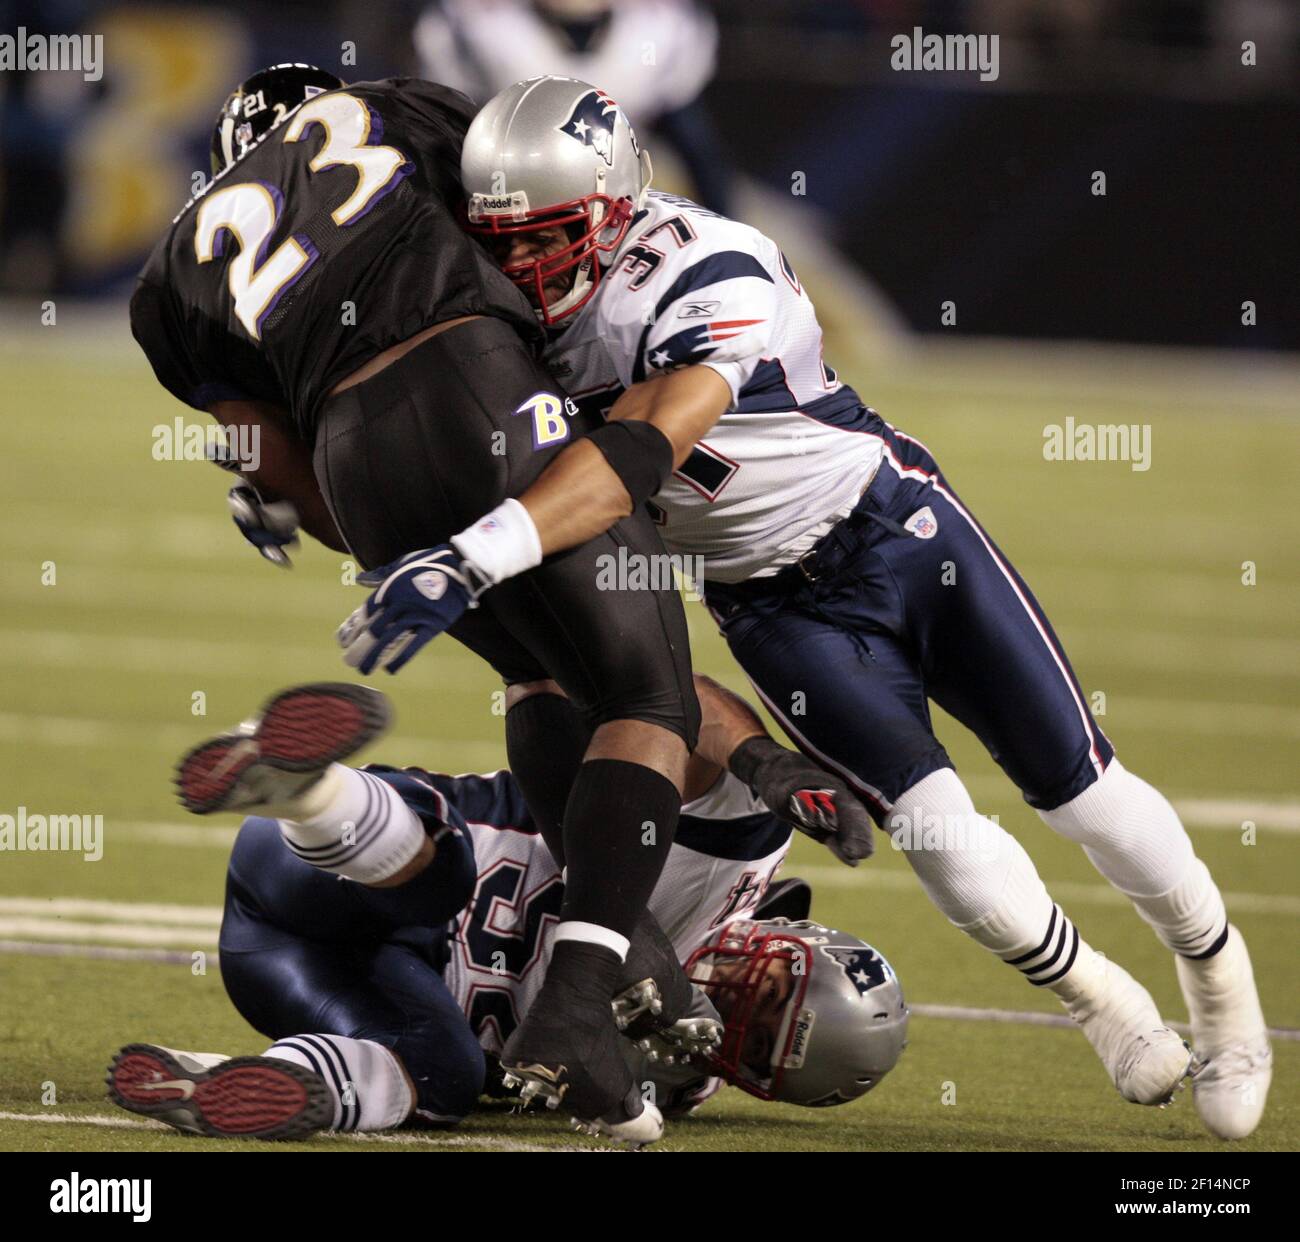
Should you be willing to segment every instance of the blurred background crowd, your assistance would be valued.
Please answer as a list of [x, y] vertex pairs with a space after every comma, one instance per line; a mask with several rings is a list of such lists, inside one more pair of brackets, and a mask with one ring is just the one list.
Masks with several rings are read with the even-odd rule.
[[[545, 71], [590, 79], [622, 103], [655, 156], [661, 184], [758, 223], [785, 242], [816, 299], [837, 301], [874, 333], [892, 330], [1282, 349], [1300, 348], [1296, 227], [1300, 165], [1300, 4], [1295, 0], [572, 0], [267, 0], [254, 4], [107, 0], [0, 0], [0, 33], [103, 35], [103, 74], [96, 82], [72, 72], [0, 72], [0, 296], [121, 297], [148, 250], [206, 170], [211, 119], [228, 90], [256, 67], [283, 60], [309, 60], [352, 80], [416, 73], [458, 87], [480, 103], [509, 82]], [[998, 72], [901, 72], [892, 66], [892, 40], [919, 27], [927, 34], [998, 35]]]

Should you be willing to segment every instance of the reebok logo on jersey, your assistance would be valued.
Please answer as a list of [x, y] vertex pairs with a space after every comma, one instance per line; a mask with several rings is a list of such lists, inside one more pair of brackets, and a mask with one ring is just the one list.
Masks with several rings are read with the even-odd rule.
[[705, 301], [703, 302], [689, 302], [684, 304], [678, 313], [677, 318], [706, 318], [716, 312], [720, 305], [720, 301]]
[[938, 532], [938, 522], [930, 507], [926, 506], [912, 514], [904, 524], [904, 529], [920, 539], [932, 539]]

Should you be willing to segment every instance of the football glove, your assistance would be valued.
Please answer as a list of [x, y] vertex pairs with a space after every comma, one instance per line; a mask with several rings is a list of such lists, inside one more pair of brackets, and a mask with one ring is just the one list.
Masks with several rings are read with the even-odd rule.
[[266, 501], [252, 484], [245, 481], [232, 488], [227, 497], [227, 502], [235, 524], [243, 535], [265, 559], [283, 568], [292, 568], [292, 563], [286, 550], [298, 544], [297, 532], [299, 524], [299, 516], [295, 506], [289, 501]]
[[801, 754], [785, 749], [769, 737], [753, 737], [740, 744], [730, 758], [730, 768], [781, 820], [828, 847], [839, 860], [853, 867], [873, 853], [873, 823], [865, 808], [841, 778], [826, 771]]
[[491, 585], [448, 543], [416, 552], [358, 577], [359, 584], [376, 587], [367, 600], [347, 618], [337, 633], [346, 663], [367, 676], [381, 666], [394, 675], [429, 641], [452, 626], [466, 610], [477, 606], [478, 597]]

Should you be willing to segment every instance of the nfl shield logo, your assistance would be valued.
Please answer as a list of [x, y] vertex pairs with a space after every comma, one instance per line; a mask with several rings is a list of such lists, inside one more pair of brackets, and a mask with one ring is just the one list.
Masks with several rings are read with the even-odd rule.
[[904, 524], [904, 528], [918, 538], [925, 539], [933, 538], [938, 533], [938, 522], [930, 507], [926, 506], [912, 514]]

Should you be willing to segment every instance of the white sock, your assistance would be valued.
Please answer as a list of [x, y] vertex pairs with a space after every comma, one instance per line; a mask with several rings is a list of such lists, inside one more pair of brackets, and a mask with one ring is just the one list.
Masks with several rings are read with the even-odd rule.
[[941, 769], [918, 782], [895, 802], [885, 826], [900, 844], [931, 901], [958, 928], [1020, 971], [1034, 986], [1045, 986], [1066, 998], [1075, 994], [1079, 976], [1092, 973], [1098, 957], [1049, 895], [1030, 858], [1017, 841], [997, 823], [977, 814], [967, 791], [953, 770]]
[[604, 926], [575, 920], [567, 920], [558, 924], [553, 935], [553, 944], [568, 940], [597, 944], [612, 951], [624, 962], [630, 947], [628, 938]]
[[334, 1102], [333, 1130], [374, 1131], [390, 1129], [402, 1123], [414, 1109], [416, 1101], [398, 1060], [389, 1049], [375, 1042], [324, 1034], [302, 1034], [278, 1041], [262, 1055], [292, 1062], [315, 1072], [324, 1080]]
[[288, 809], [293, 814], [280, 817], [281, 835], [289, 849], [311, 865], [358, 882], [372, 884], [390, 878], [415, 858], [426, 837], [422, 822], [391, 785], [370, 774], [332, 763], [326, 773]]
[[1195, 856], [1192, 844], [1171, 803], [1149, 784], [1126, 770], [1113, 758], [1105, 773], [1080, 795], [1057, 809], [1039, 813], [1056, 832], [1080, 844], [1097, 870], [1118, 890], [1131, 899], [1139, 914], [1168, 948], [1188, 958], [1206, 958], [1220, 951], [1227, 938], [1227, 918], [1222, 897], [1205, 864]]

